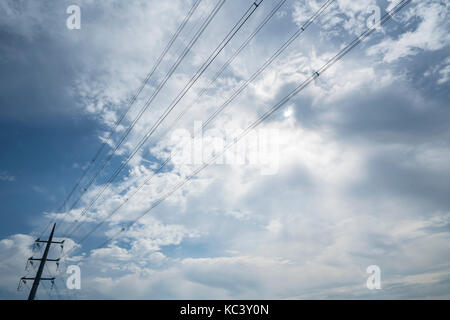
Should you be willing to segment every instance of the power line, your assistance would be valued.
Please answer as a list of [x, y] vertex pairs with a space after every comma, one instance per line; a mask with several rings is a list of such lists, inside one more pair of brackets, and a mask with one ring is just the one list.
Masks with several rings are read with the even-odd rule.
[[[67, 203], [75, 192], [86, 175], [98, 158], [112, 137], [117, 128], [131, 109], [134, 104], [146, 85], [147, 85], [150, 79], [153, 75], [184, 28], [198, 7], [202, 0], [196, 0], [181, 23], [160, 55], [157, 59], [151, 70], [147, 75], [135, 94], [133, 96], [125, 110], [116, 122], [105, 140], [97, 151], [92, 159], [84, 170], [80, 178], [76, 182], [74, 186], [66, 197], [64, 201], [58, 209], [57, 212], [59, 212], [66, 207]], [[50, 225], [55, 222], [55, 218], [53, 221], [50, 221], [46, 228], [42, 231], [40, 237], [44, 234]]]
[[[171, 68], [167, 73], [163, 81], [159, 84], [157, 88], [141, 109], [136, 117], [117, 143], [113, 150], [103, 162], [98, 170], [85, 187], [86, 191], [90, 187], [95, 180], [98, 175], [109, 162], [125, 139], [148, 108], [152, 102], [162, 89], [183, 60], [190, 51], [192, 47], [197, 41], [215, 16], [223, 5], [226, 0], [219, 0], [215, 6], [194, 36], [190, 41], [187, 47], [183, 51]], [[66, 215], [76, 206], [81, 199], [83, 195], [82, 193], [76, 200], [72, 205]]]
[[[92, 206], [100, 197], [103, 193], [114, 180], [131, 159], [135, 156], [140, 149], [166, 118], [169, 114], [177, 105], [190, 89], [197, 81], [216, 58], [220, 53], [247, 21], [256, 10], [263, 0], [258, 1], [260, 2], [254, 2], [233, 27], [221, 42], [210, 55], [203, 64], [192, 77], [155, 123], [152, 127], [140, 141], [134, 150], [115, 172], [110, 178], [103, 188], [91, 202], [88, 207], [85, 208], [81, 214], [82, 218]], [[78, 228], [77, 226], [72, 229], [71, 234]]]
[[[222, 153], [218, 154], [205, 164], [196, 170], [170, 192], [156, 201], [149, 209], [136, 219], [123, 228], [115, 235], [102, 244], [98, 248], [105, 246], [110, 241], [118, 236], [123, 232], [128, 229], [140, 219], [181, 187], [201, 171], [208, 166], [219, 157], [223, 155], [230, 147], [237, 143], [247, 134], [284, 105], [334, 64], [345, 56], [349, 52], [361, 42], [371, 35], [375, 31], [376, 26], [369, 28], [345, 47], [337, 54], [326, 63], [316, 72], [310, 77], [303, 82], [289, 94], [276, 104], [268, 111], [260, 117], [240, 135], [234, 139], [232, 143], [225, 148]], [[399, 11], [408, 4], [412, 0], [403, 0], [384, 15], [380, 21], [381, 26], [391, 19], [393, 15]], [[89, 235], [88, 233], [80, 242], [84, 241]]]
[[[304, 89], [324, 72], [328, 70], [333, 65], [344, 57], [349, 52], [373, 33], [379, 25], [374, 25], [365, 30], [361, 35], [356, 38], [341, 50], [312, 75], [305, 80], [249, 126], [230, 143], [224, 148], [224, 150], [213, 157], [207, 162], [195, 170], [169, 192], [165, 195], [157, 200], [152, 206], [137, 218], [120, 229], [121, 230], [97, 248], [102, 248], [112, 240], [119, 236], [120, 234], [129, 229], [138, 221], [147, 214], [194, 177], [226, 152], [230, 148], [241, 140], [245, 136], [282, 107], [295, 96]], [[384, 24], [392, 18], [392, 16], [402, 9], [412, 1], [410, 0], [402, 0], [382, 17], [379, 24], [380, 25]]]
[[258, 26], [249, 36], [242, 44], [236, 52], [227, 60], [213, 77], [207, 86], [204, 88], [202, 90], [193, 103], [188, 105], [177, 117], [163, 134], [165, 134], [173, 129], [176, 124], [186, 113], [190, 108], [198, 103], [203, 95], [211, 89], [213, 84], [215, 83], [220, 76], [228, 67], [235, 59], [247, 46], [251, 41], [270, 20], [286, 1], [287, 0], [281, 0], [271, 11], [263, 20]]
[[[213, 113], [202, 126], [202, 130], [216, 118], [218, 114], [224, 110], [232, 101], [238, 97], [240, 93], [266, 69], [281, 53], [311, 25], [335, 0], [329, 0], [323, 4], [316, 13], [307, 20], [281, 47], [268, 59], [267, 59], [259, 69], [253, 73], [251, 77], [246, 81]], [[124, 205], [144, 186], [169, 163], [173, 155], [170, 155], [151, 176], [144, 181], [126, 200], [115, 209], [81, 240], [83, 240], [90, 236], [94, 232], [108, 219], [113, 215]], [[69, 236], [73, 235], [75, 230], [74, 228]], [[81, 224], [77, 225], [79, 229]]]

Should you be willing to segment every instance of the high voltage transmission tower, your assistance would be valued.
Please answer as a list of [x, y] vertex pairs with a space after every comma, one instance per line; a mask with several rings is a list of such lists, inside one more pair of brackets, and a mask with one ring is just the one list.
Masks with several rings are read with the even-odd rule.
[[33, 261], [40, 261], [38, 270], [35, 277], [23, 277], [20, 279], [19, 288], [22, 283], [26, 285], [26, 281], [30, 281], [33, 280], [33, 284], [28, 297], [28, 300], [34, 300], [36, 295], [37, 290], [41, 281], [51, 281], [53, 287], [54, 283], [55, 277], [42, 277], [43, 270], [47, 261], [51, 262], [55, 262], [59, 265], [60, 258], [54, 259], [49, 259], [48, 256], [51, 244], [60, 244], [62, 249], [65, 240], [59, 241], [53, 241], [53, 237], [56, 225], [56, 223], [54, 223], [48, 240], [42, 240], [39, 238], [35, 240], [35, 246], [39, 247], [41, 243], [46, 243], [45, 249], [43, 254], [41, 258], [30, 257], [27, 262], [27, 267], [29, 263], [33, 266]]

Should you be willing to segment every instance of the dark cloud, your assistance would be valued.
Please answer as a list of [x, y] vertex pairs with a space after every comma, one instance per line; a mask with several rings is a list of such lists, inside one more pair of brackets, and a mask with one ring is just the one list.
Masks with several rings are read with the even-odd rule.
[[414, 158], [407, 154], [397, 154], [387, 150], [385, 153], [381, 152], [369, 160], [366, 166], [366, 178], [352, 186], [351, 189], [357, 195], [371, 197], [379, 197], [403, 199], [402, 201], [420, 206], [432, 212], [437, 211], [446, 211], [450, 210], [450, 200], [448, 196], [450, 188], [450, 170], [435, 169], [427, 168], [417, 163]]
[[29, 39], [16, 34], [11, 34], [3, 30], [0, 34], [0, 54], [1, 58], [0, 65], [2, 72], [0, 76], [0, 94], [1, 114], [3, 118], [22, 120], [36, 120], [48, 117], [56, 118], [62, 115], [73, 114], [77, 109], [77, 104], [71, 91], [76, 70], [70, 48], [64, 47], [59, 42], [44, 35]]

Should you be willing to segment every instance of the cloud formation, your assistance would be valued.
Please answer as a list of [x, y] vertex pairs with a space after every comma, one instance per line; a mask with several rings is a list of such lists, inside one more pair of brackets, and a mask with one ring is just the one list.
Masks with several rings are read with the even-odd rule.
[[[85, 222], [74, 235], [75, 242], [105, 218], [109, 219], [66, 262], [80, 264], [83, 274], [83, 289], [78, 293], [81, 298], [188, 298], [262, 298], [266, 299], [313, 298], [449, 298], [449, 280], [450, 170], [449, 165], [448, 56], [449, 48], [448, 5], [432, 0], [413, 3], [340, 62], [325, 73], [286, 106], [287, 112], [279, 112], [261, 126], [266, 129], [277, 129], [279, 170], [276, 175], [264, 176], [257, 165], [213, 165], [139, 220], [130, 230], [119, 232], [124, 226], [142, 216], [155, 201], [193, 171], [197, 165], [171, 163], [134, 196], [135, 189], [154, 172], [171, 152], [170, 134], [163, 135], [165, 127], [156, 133], [84, 218]], [[44, 75], [46, 87], [62, 86], [68, 93], [55, 95], [55, 99], [72, 100], [69, 110], [94, 119], [104, 129], [112, 126], [189, 7], [185, 1], [156, 3], [138, 0], [127, 3], [86, 1], [81, 3], [83, 18], [81, 31], [48, 28], [50, 12], [39, 5], [3, 3], [1, 8], [10, 17], [2, 22], [4, 28], [23, 23], [10, 37], [9, 50], [21, 50], [12, 40], [35, 43], [42, 38], [48, 39], [52, 56], [57, 56], [62, 62], [29, 52], [33, 59], [43, 59], [50, 74], [72, 60], [74, 71], [61, 80], [61, 73]], [[211, 128], [220, 132], [227, 128], [243, 129], [299, 83], [310, 75], [366, 27], [370, 7], [380, 3], [376, 1], [350, 1], [338, 0], [212, 123]], [[322, 5], [324, 1], [288, 1], [284, 7], [241, 54], [177, 126], [192, 133], [195, 120], [204, 120], [226, 99], [309, 17]], [[127, 156], [249, 4], [229, 1], [119, 150], [116, 162], [106, 168], [109, 173]], [[218, 58], [166, 122], [171, 123], [182, 109], [191, 104], [213, 75], [274, 5], [267, 1]], [[204, 1], [156, 75], [113, 138], [115, 143], [189, 39], [191, 33], [215, 2]], [[22, 264], [32, 242], [29, 236], [14, 235], [0, 241], [0, 255], [8, 258], [2, 267], [9, 280], [1, 281], [4, 298], [13, 294], [11, 278], [18, 279], [13, 266]], [[104, 185], [107, 174], [88, 190], [79, 207], [69, 213], [51, 212], [44, 219], [66, 216], [63, 228], [71, 225]], [[382, 291], [366, 289], [367, 267], [376, 264], [382, 269]], [[132, 195], [132, 199], [111, 217], [110, 213]], [[51, 23], [63, 21], [64, 15], [57, 14]], [[51, 101], [47, 110], [51, 115], [56, 102]], [[430, 82], [435, 86], [436, 94], [431, 93]], [[110, 238], [105, 248], [97, 246]], [[99, 129], [99, 141], [106, 135]], [[17, 254], [8, 256], [13, 248]]]

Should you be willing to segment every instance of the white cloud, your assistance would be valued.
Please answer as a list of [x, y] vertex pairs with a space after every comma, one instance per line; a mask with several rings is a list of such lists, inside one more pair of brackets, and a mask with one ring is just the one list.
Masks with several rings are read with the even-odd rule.
[[[419, 17], [420, 21], [414, 31], [403, 32], [397, 39], [387, 38], [380, 43], [368, 49], [367, 53], [371, 55], [378, 54], [382, 54], [384, 61], [389, 63], [404, 57], [418, 54], [421, 50], [429, 51], [433, 51], [441, 49], [450, 43], [450, 37], [448, 33], [449, 26], [448, 23], [448, 5], [438, 1], [425, 1], [419, 3], [411, 9], [414, 12], [407, 15], [408, 20], [412, 16]], [[399, 23], [403, 23], [404, 19]]]

